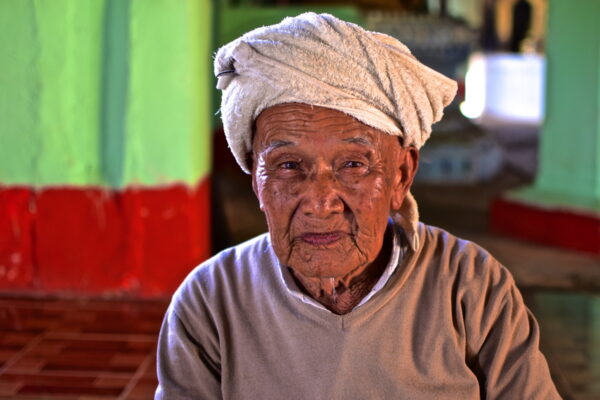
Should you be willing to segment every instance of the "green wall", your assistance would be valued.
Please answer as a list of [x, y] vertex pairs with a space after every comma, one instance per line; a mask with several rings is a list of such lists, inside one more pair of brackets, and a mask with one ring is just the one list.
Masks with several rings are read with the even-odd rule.
[[535, 185], [531, 188], [514, 193], [513, 196], [525, 200], [556, 206], [566, 206], [579, 208], [597, 213], [600, 212], [600, 0], [580, 0], [574, 1], [550, 0], [547, 45], [546, 117], [541, 138], [539, 173]]
[[0, 184], [45, 185], [104, 185], [119, 187], [130, 184], [153, 185], [180, 181], [192, 184], [209, 172], [210, 162], [212, 39], [212, 9], [210, 0], [59, 0], [45, 1], [5, 0], [0, 3], [0, 128]]
[[102, 44], [99, 39], [102, 33], [102, 14], [104, 3], [99, 1], [81, 2], [62, 0], [47, 2], [21, 1], [16, 0], [0, 2], [0, 122], [0, 182], [28, 184], [63, 183], [83, 184], [90, 182], [97, 183], [101, 181], [100, 168], [100, 155], [98, 151], [100, 116], [100, 81]]
[[211, 160], [210, 134], [211, 130], [210, 94], [213, 86], [212, 71], [212, 14], [209, 1], [134, 0], [131, 7], [130, 43], [131, 49], [130, 83], [125, 148], [127, 153], [124, 174], [125, 182], [140, 181], [144, 183], [163, 182], [176, 179], [192, 182], [209, 172]]

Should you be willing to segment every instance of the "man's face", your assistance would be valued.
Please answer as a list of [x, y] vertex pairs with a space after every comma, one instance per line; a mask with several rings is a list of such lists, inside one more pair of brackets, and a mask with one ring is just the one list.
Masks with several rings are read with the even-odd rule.
[[307, 277], [340, 278], [373, 262], [381, 249], [390, 211], [400, 208], [416, 170], [418, 153], [414, 148], [402, 149], [397, 137], [390, 136], [364, 124], [341, 112], [331, 109], [295, 103], [288, 103], [268, 108], [257, 117], [255, 136], [253, 140], [253, 186], [266, 217], [275, 253], [283, 264]]

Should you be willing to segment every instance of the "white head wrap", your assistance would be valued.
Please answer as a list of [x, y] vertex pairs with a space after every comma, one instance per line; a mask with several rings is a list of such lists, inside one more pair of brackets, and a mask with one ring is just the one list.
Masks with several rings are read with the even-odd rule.
[[[308, 12], [292, 18], [285, 18], [281, 23], [256, 29], [220, 48], [215, 57], [214, 71], [218, 79], [217, 88], [223, 90], [221, 110], [225, 133], [229, 145], [238, 163], [246, 173], [250, 173], [246, 158], [252, 147], [252, 133], [254, 121], [264, 109], [283, 103], [304, 103], [334, 109], [345, 113], [368, 125], [389, 134], [402, 137], [405, 146], [412, 145], [419, 149], [430, 136], [432, 124], [440, 120], [443, 114], [443, 108], [451, 102], [458, 88], [454, 81], [420, 63], [401, 42], [385, 34], [365, 30], [357, 25], [340, 20], [331, 15]], [[416, 203], [410, 192], [401, 209], [392, 216], [404, 229], [414, 250], [418, 246], [416, 231], [418, 216]]]

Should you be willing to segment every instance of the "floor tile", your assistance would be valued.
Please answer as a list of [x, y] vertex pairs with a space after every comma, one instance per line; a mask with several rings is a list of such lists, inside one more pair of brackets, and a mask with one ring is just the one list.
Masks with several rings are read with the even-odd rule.
[[157, 336], [167, 302], [113, 301], [78, 299], [68, 300], [20, 298], [16, 299], [0, 298], [0, 399], [9, 398], [16, 400], [32, 399], [67, 400], [117, 399], [125, 394], [139, 398], [153, 398], [149, 394], [156, 385], [154, 358]]
[[12, 381], [4, 380], [0, 379], [0, 396], [14, 396], [19, 390], [22, 387], [23, 383], [22, 381]]

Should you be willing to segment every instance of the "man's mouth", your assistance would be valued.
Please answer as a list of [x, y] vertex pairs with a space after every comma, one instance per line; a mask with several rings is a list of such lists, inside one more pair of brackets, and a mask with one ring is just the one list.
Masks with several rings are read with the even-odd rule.
[[341, 239], [344, 233], [337, 231], [332, 232], [314, 233], [313, 232], [301, 234], [299, 238], [303, 241], [309, 244], [314, 245], [326, 245], [334, 243]]

